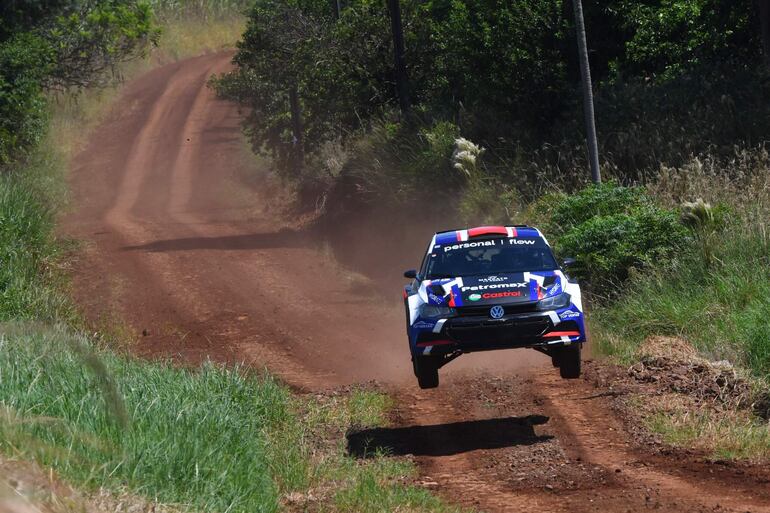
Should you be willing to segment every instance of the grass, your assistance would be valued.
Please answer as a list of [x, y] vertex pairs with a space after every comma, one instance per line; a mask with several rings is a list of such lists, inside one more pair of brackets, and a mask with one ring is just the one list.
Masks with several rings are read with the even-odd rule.
[[[770, 306], [770, 235], [767, 221], [770, 217], [770, 188], [767, 171], [770, 165], [767, 152], [760, 148], [751, 152], [740, 151], [728, 168], [714, 160], [695, 160], [680, 169], [663, 168], [659, 177], [647, 187], [659, 201], [670, 207], [700, 197], [725, 211], [713, 231], [704, 231], [668, 265], [648, 268], [633, 275], [617, 300], [594, 307], [590, 313], [591, 331], [596, 352], [626, 364], [633, 363], [638, 357], [638, 346], [649, 336], [666, 335], [684, 338], [706, 357], [713, 360], [727, 360], [753, 374], [757, 388], [766, 389], [770, 384], [770, 326], [766, 321]], [[671, 445], [704, 450], [715, 459], [766, 461], [770, 458], [770, 424], [750, 411], [692, 404], [683, 397], [672, 406], [645, 396], [646, 410], [642, 417], [645, 426]]]
[[153, 57], [158, 62], [165, 62], [171, 60], [177, 60], [202, 54], [235, 47], [235, 45], [245, 28], [245, 21], [243, 17], [238, 15], [205, 18], [191, 15], [183, 18], [161, 20], [162, 34], [161, 46]]
[[710, 408], [697, 408], [678, 406], [653, 413], [644, 419], [644, 423], [649, 430], [660, 435], [665, 443], [681, 448], [704, 450], [712, 460], [742, 460], [765, 463], [770, 459], [770, 424], [766, 421], [758, 420], [745, 412], [721, 411]]
[[61, 284], [60, 257], [65, 248], [55, 240], [53, 234], [55, 213], [58, 206], [63, 203], [61, 166], [56, 152], [43, 147], [31, 157], [24, 172], [3, 174], [0, 178], [0, 320], [43, 318], [50, 319], [68, 316], [70, 309], [57, 290], [57, 284]]
[[53, 329], [34, 325], [5, 324], [0, 331], [0, 397], [3, 407], [0, 423], [0, 450], [15, 457], [31, 459], [88, 490], [109, 489], [119, 493], [122, 489], [190, 511], [272, 512], [289, 503], [316, 503], [337, 511], [453, 511], [427, 491], [407, 484], [416, 471], [409, 462], [384, 456], [360, 462], [345, 455], [345, 432], [352, 426], [370, 426], [382, 424], [391, 400], [378, 392], [362, 390], [327, 396], [293, 396], [288, 389], [266, 374], [258, 375], [208, 364], [197, 370], [181, 369], [168, 364], [144, 362], [94, 348], [87, 339], [61, 328]]
[[770, 259], [770, 235], [765, 217], [747, 217], [737, 216], [714, 235], [706, 250], [696, 246], [687, 251], [668, 269], [654, 269], [634, 277], [618, 301], [592, 312], [593, 331], [598, 348], [604, 353], [628, 361], [639, 344], [650, 335], [671, 335], [684, 337], [703, 353], [714, 359], [725, 359], [749, 368], [757, 377], [766, 378], [770, 375], [770, 327], [765, 320], [770, 308], [770, 282], [768, 274]]

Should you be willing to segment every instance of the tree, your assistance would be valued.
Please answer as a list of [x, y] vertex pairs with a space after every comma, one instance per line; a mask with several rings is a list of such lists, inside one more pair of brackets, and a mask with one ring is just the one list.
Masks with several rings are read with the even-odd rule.
[[394, 67], [398, 99], [402, 113], [407, 113], [410, 108], [410, 103], [409, 88], [405, 61], [404, 52], [405, 54], [401, 9], [399, 0], [388, 0], [388, 8], [391, 21], [394, 58]]
[[44, 94], [46, 90], [102, 85], [112, 78], [117, 64], [140, 54], [147, 43], [157, 41], [158, 33], [152, 22], [152, 12], [148, 4], [141, 0], [9, 0], [0, 6], [0, 166], [6, 165], [18, 158], [38, 141], [45, 128], [46, 103]]
[[762, 44], [765, 63], [766, 66], [770, 67], [770, 0], [758, 0], [759, 13], [760, 21]]
[[587, 48], [585, 24], [584, 20], [581, 0], [573, 0], [574, 11], [575, 15], [575, 22], [578, 44], [582, 82], [585, 121], [586, 125], [586, 134], [591, 172], [591, 178], [594, 183], [601, 183], [601, 177], [599, 163], [598, 145], [595, 122], [594, 106], [592, 84]]

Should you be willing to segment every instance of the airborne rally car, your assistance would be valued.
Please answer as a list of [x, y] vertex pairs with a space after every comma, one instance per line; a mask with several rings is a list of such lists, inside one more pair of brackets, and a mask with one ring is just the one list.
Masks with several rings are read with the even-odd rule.
[[[407, 331], [415, 375], [421, 388], [433, 388], [439, 385], [438, 369], [463, 353], [510, 348], [531, 348], [549, 355], [563, 378], [571, 379], [580, 377], [581, 348], [586, 339], [580, 289], [578, 284], [569, 280], [556, 260], [546, 240], [538, 229], [526, 226], [488, 226], [435, 233], [419, 270], [406, 271], [403, 275], [413, 281], [404, 288]], [[564, 266], [571, 264], [572, 260], [565, 260]]]

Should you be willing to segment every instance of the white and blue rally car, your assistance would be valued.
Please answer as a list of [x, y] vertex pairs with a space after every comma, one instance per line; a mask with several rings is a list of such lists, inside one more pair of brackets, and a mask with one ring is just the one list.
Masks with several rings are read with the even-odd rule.
[[404, 276], [412, 280], [404, 289], [407, 331], [414, 370], [420, 388], [433, 388], [439, 386], [438, 369], [463, 353], [510, 348], [531, 348], [551, 356], [553, 365], [559, 368], [562, 379], [579, 378], [581, 370], [581, 349], [586, 337], [580, 287], [566, 275], [563, 269], [575, 262], [568, 258], [559, 266], [546, 239], [538, 229], [527, 226], [484, 226], [475, 228], [440, 232], [434, 235], [419, 270], [405, 271]]

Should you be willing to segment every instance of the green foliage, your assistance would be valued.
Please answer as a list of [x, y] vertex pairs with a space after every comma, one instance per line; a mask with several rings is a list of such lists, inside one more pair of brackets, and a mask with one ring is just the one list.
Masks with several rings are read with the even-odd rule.
[[556, 195], [543, 198], [536, 207], [545, 223], [544, 227], [549, 236], [554, 236], [554, 246], [559, 255], [577, 258], [578, 264], [574, 270], [575, 275], [585, 280], [596, 293], [611, 293], [628, 278], [632, 269], [639, 269], [653, 265], [660, 266], [671, 259], [685, 244], [689, 232], [681, 223], [677, 212], [657, 206], [642, 188], [624, 187], [610, 182], [599, 185], [590, 186], [573, 195]]
[[46, 40], [53, 53], [52, 68], [43, 77], [43, 85], [47, 88], [65, 89], [71, 87], [86, 87], [103, 84], [107, 73], [114, 72], [117, 64], [141, 53], [147, 43], [157, 43], [159, 33], [152, 23], [152, 12], [148, 4], [142, 0], [89, 0], [74, 3], [72, 7], [51, 17], [48, 25], [39, 27], [36, 31]]
[[[200, 511], [277, 511], [277, 491], [268, 471], [264, 433], [287, 418], [288, 392], [272, 380], [248, 378], [240, 371], [224, 371], [208, 365], [196, 373], [161, 364], [149, 364], [117, 357], [106, 353], [93, 354], [103, 362], [100, 375], [92, 375], [83, 366], [82, 353], [90, 351], [83, 340], [72, 339], [61, 333], [51, 333], [43, 337], [11, 332], [0, 337], [0, 372], [4, 376], [0, 388], [0, 397], [11, 415], [0, 422], [1, 450], [23, 451], [43, 465], [55, 467], [62, 475], [95, 488], [128, 486], [162, 502], [187, 504]], [[100, 380], [115, 388], [116, 394], [104, 396]], [[117, 410], [128, 412], [124, 423], [113, 413]], [[107, 397], [122, 404], [104, 404]]]
[[46, 101], [42, 94], [41, 78], [50, 70], [51, 53], [45, 42], [35, 35], [23, 33], [0, 45], [0, 168], [28, 150], [36, 144], [44, 133], [47, 119]]
[[40, 2], [26, 1], [4, 4], [0, 26], [0, 169], [27, 154], [43, 135], [46, 124], [46, 104], [44, 93], [49, 90], [98, 85], [103, 83], [116, 64], [137, 54], [148, 41], [155, 41], [158, 34], [151, 21], [152, 12], [147, 4], [140, 0], [49, 0]]
[[0, 321], [12, 319], [68, 319], [72, 311], [58, 289], [63, 279], [59, 266], [63, 243], [54, 238], [54, 211], [60, 200], [59, 184], [63, 179], [61, 162], [54, 149], [42, 147], [29, 156], [26, 168], [21, 172], [0, 174]]
[[642, 188], [636, 187], [623, 187], [611, 182], [598, 185], [592, 185], [573, 195], [557, 195], [544, 199], [539, 206], [548, 210], [549, 217], [547, 231], [556, 235], [563, 235], [573, 230], [577, 227], [598, 217], [604, 217], [627, 212], [651, 205], [651, 201]]
[[603, 285], [613, 285], [617, 286], [627, 278], [631, 269], [654, 265], [662, 265], [674, 255], [685, 239], [686, 232], [680, 224], [677, 213], [654, 207], [645, 207], [625, 212], [594, 218], [576, 227], [558, 239], [557, 248], [560, 253], [566, 255], [575, 255], [579, 263], [578, 274], [588, 280], [589, 284], [596, 290]]
[[664, 0], [656, 3], [624, 1], [618, 3], [625, 12], [625, 23], [633, 34], [626, 44], [626, 53], [622, 62], [617, 64], [628, 72], [659, 75], [664, 79], [674, 77], [686, 70], [701, 66], [705, 62], [735, 61], [748, 62], [758, 59], [759, 35], [755, 27], [758, 22], [755, 4], [750, 0], [725, 1], [721, 0]]
[[[449, 121], [465, 136], [487, 149], [483, 183], [466, 182], [466, 210], [485, 203], [484, 196], [513, 187], [517, 196], [540, 196], [543, 181], [574, 189], [586, 183], [586, 163], [571, 2], [496, 1], [402, 0], [410, 94], [416, 107], [407, 121], [412, 137], [440, 122]], [[585, 9], [594, 78], [602, 159], [605, 172], [627, 182], [648, 179], [662, 164], [679, 166], [693, 155], [711, 154], [727, 161], [737, 144], [752, 146], [768, 138], [767, 75], [759, 67], [761, 50], [755, 5], [748, 0], [729, 2], [717, 0], [642, 2], [585, 0]], [[215, 81], [220, 94], [248, 105], [250, 114], [244, 124], [256, 150], [273, 157], [283, 176], [318, 186], [314, 194], [302, 194], [314, 206], [338, 180], [356, 181], [344, 171], [329, 176], [322, 157], [332, 143], [352, 160], [361, 161], [371, 152], [369, 131], [388, 121], [396, 104], [389, 19], [383, 2], [364, 0], [345, 1], [338, 20], [328, 0], [259, 1], [251, 11], [250, 22], [236, 57], [237, 70]], [[388, 189], [418, 198], [420, 181], [412, 180]], [[384, 172], [400, 175], [381, 179], [392, 183], [405, 174], [387, 164]], [[297, 108], [292, 114], [290, 92], [298, 92]], [[401, 142], [398, 147], [382, 152], [403, 154]], [[503, 210], [482, 217], [503, 217]]]
[[770, 331], [766, 319], [770, 306], [770, 282], [767, 278], [767, 268], [770, 256], [770, 244], [765, 219], [744, 220], [737, 218], [718, 232], [719, 244], [713, 245], [714, 257], [707, 267], [697, 245], [685, 250], [670, 268], [649, 269], [630, 280], [622, 297], [615, 303], [593, 313], [594, 331], [603, 352], [623, 356], [631, 355], [634, 347], [650, 335], [671, 335], [684, 336], [699, 349], [717, 359], [725, 359], [745, 365], [762, 378], [770, 374]]

